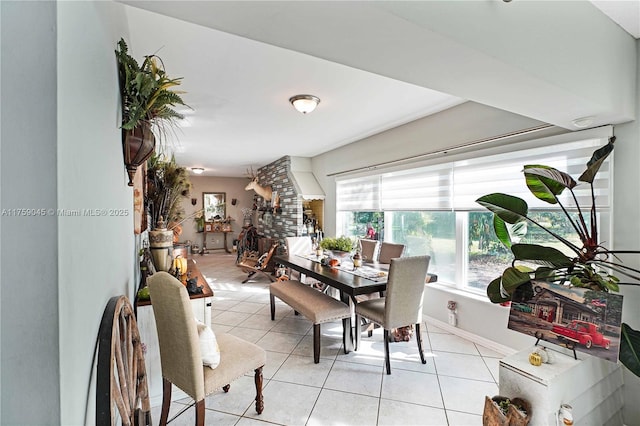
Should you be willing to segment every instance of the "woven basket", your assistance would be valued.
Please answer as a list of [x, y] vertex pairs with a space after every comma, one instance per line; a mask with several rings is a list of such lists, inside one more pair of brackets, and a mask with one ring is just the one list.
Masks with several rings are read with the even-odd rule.
[[504, 414], [498, 405], [499, 402], [508, 398], [501, 396], [494, 396], [493, 398], [485, 397], [485, 402], [483, 416], [483, 426], [525, 426], [529, 423], [531, 416], [531, 409], [530, 405], [526, 400], [519, 398], [515, 398], [511, 399], [512, 403], [523, 407], [526, 411], [526, 416], [512, 405], [508, 407], [507, 415]]

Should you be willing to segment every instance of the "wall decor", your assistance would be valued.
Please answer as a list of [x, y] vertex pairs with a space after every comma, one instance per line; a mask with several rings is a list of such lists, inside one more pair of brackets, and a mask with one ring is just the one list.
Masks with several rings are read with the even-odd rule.
[[203, 192], [203, 204], [205, 219], [206, 222], [212, 222], [215, 220], [220, 220], [225, 219], [226, 215], [226, 210], [225, 206], [226, 200], [226, 192]]
[[527, 300], [520, 302], [512, 301], [508, 324], [508, 328], [569, 349], [573, 349], [617, 363], [620, 346], [622, 306], [623, 297], [622, 295], [576, 287], [572, 287], [544, 282], [536, 282], [533, 286], [533, 295]]
[[185, 118], [173, 108], [179, 105], [186, 106], [179, 93], [170, 89], [181, 84], [181, 78], [169, 78], [164, 69], [164, 65], [161, 59], [155, 55], [146, 55], [141, 66], [128, 53], [127, 43], [121, 38], [115, 52], [117, 61], [122, 110], [122, 138], [124, 161], [129, 178], [128, 186], [134, 186], [133, 179], [137, 168], [147, 160], [155, 150], [157, 137], [161, 154], [165, 152], [162, 136], [170, 133], [177, 120]]

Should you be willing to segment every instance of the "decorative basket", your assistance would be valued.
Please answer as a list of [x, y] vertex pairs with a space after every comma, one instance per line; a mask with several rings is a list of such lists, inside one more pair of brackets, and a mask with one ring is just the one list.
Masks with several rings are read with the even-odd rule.
[[[495, 396], [491, 399], [486, 395], [483, 416], [483, 426], [525, 426], [529, 423], [531, 416], [531, 406], [526, 400], [519, 398], [515, 398], [511, 399], [503, 396]], [[508, 408], [507, 415], [504, 414], [498, 404], [506, 399], [510, 399], [512, 403]], [[517, 405], [523, 407], [527, 414], [524, 414], [513, 405]]]

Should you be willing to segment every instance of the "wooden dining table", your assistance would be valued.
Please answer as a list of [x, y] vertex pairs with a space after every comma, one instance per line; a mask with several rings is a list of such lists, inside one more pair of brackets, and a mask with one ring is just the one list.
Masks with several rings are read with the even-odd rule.
[[[320, 263], [318, 258], [314, 255], [307, 255], [285, 254], [274, 256], [274, 262], [302, 273], [338, 290], [342, 302], [348, 305], [357, 303], [356, 296], [374, 293], [383, 293], [386, 289], [389, 265], [375, 262], [365, 262], [359, 271], [355, 270], [349, 271], [350, 268], [331, 267]], [[346, 354], [353, 349], [353, 333], [350, 317], [346, 322], [343, 332]], [[359, 275], [363, 272], [380, 271], [380, 275], [369, 278]], [[433, 274], [428, 274], [427, 282], [433, 282], [437, 280], [437, 276]]]

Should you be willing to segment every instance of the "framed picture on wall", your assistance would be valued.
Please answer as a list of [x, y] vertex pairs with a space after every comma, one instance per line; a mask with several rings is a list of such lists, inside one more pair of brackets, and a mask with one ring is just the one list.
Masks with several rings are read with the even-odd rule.
[[212, 222], [217, 219], [224, 219], [226, 216], [226, 193], [222, 192], [203, 192], [203, 205], [205, 220], [208, 222]]

